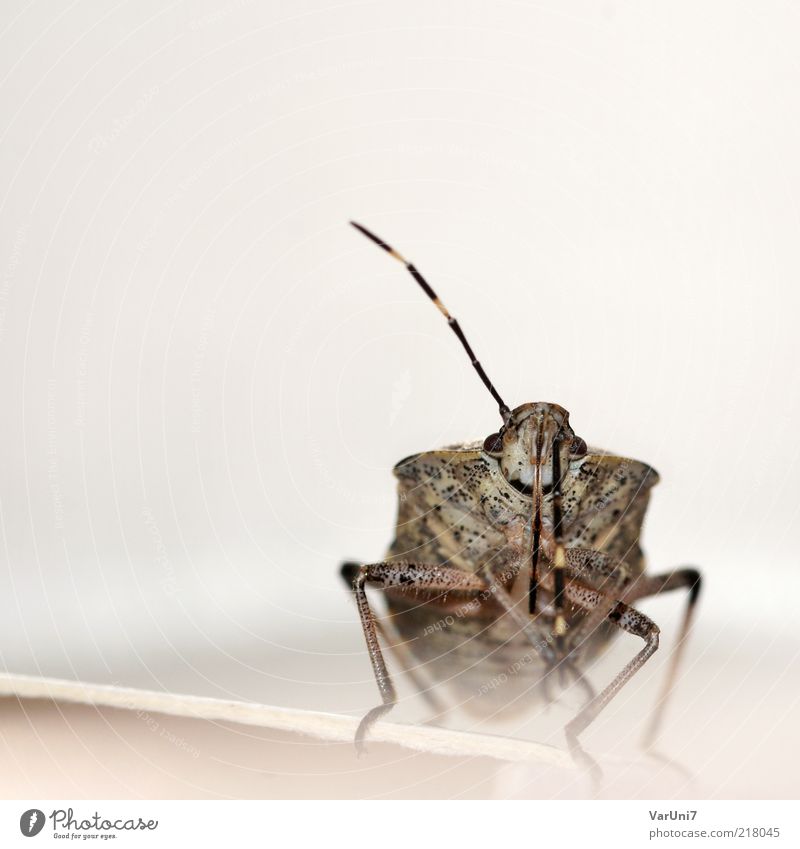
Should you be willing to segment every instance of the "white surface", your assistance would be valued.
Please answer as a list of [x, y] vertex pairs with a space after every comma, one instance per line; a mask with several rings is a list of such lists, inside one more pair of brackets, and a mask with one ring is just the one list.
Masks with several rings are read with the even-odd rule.
[[[254, 703], [236, 702], [185, 695], [97, 685], [27, 676], [0, 676], [0, 694], [29, 700], [33, 699], [126, 709], [147, 717], [151, 712], [198, 719], [232, 722], [303, 735], [326, 741], [353, 742], [359, 720], [341, 715], [282, 708]], [[496, 736], [466, 734], [439, 728], [416, 725], [402, 725], [383, 721], [372, 727], [370, 737], [371, 743], [390, 743], [414, 750], [435, 754], [455, 756], [488, 757], [509, 762], [542, 763], [570, 770], [574, 765], [569, 755], [552, 747]]]
[[[76, 4], [56, 11], [12, 0], [0, 12], [0, 398], [0, 659], [7, 670], [358, 714], [376, 701], [358, 623], [336, 573], [340, 558], [378, 558], [392, 535], [394, 462], [413, 451], [487, 434], [496, 427], [495, 409], [439, 316], [398, 266], [344, 225], [352, 217], [371, 226], [419, 264], [457, 317], [508, 403], [554, 399], [570, 409], [575, 430], [592, 443], [649, 461], [661, 472], [644, 539], [654, 569], [697, 562], [709, 579], [690, 658], [695, 684], [671, 715], [675, 734], [687, 731], [721, 764], [731, 740], [763, 733], [775, 754], [798, 734], [784, 723], [797, 703], [797, 441], [799, 120], [798, 15], [788, 4], [662, 3], [339, 3]], [[646, 711], [657, 682], [645, 676], [629, 695]], [[679, 602], [657, 604], [667, 628]], [[709, 739], [697, 731], [698, 716], [715, 726]]]

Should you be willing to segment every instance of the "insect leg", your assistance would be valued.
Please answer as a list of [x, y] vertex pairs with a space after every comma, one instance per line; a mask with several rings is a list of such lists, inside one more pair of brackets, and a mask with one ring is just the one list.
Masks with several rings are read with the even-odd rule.
[[358, 726], [355, 739], [356, 750], [360, 753], [364, 752], [364, 740], [368, 731], [378, 720], [392, 709], [396, 702], [396, 693], [379, 644], [376, 620], [370, 607], [366, 592], [366, 584], [387, 588], [420, 589], [445, 592], [472, 592], [486, 590], [486, 583], [476, 574], [452, 567], [417, 564], [398, 561], [361, 565], [355, 572], [352, 584], [374, 675], [383, 703], [369, 711]]
[[[421, 697], [426, 701], [433, 712], [439, 717], [448, 711], [446, 707], [437, 699], [428, 683], [420, 676], [415, 667], [416, 662], [406, 644], [400, 637], [393, 625], [379, 619], [375, 619], [375, 625], [379, 635], [387, 645], [392, 646], [392, 651], [399, 661], [404, 671], [409, 677]], [[348, 589], [352, 590], [354, 581], [362, 564], [354, 562], [346, 562], [341, 565], [340, 573]]]
[[658, 699], [643, 739], [643, 746], [648, 750], [652, 748], [661, 726], [667, 702], [676, 680], [702, 583], [701, 574], [696, 568], [685, 567], [669, 573], [653, 576], [643, 576], [633, 583], [623, 597], [628, 602], [676, 589], [689, 588], [689, 595], [679, 633], [677, 645], [673, 650], [666, 676]]
[[503, 573], [498, 573], [498, 569], [489, 564], [481, 569], [479, 573], [485, 580], [488, 585], [486, 590], [511, 618], [536, 651], [540, 653], [551, 665], [555, 665], [557, 656], [551, 645], [534, 626], [529, 616], [522, 612], [504, 586], [507, 581], [514, 578], [519, 573], [519, 566], [504, 569]]
[[[584, 750], [577, 739], [579, 734], [595, 719], [611, 700], [659, 647], [659, 628], [653, 621], [643, 614], [621, 601], [616, 601], [607, 616], [608, 620], [624, 631], [643, 639], [645, 645], [639, 652], [593, 700], [581, 710], [577, 716], [567, 724], [565, 731], [568, 744], [574, 756], [588, 765], [595, 779], [599, 779], [601, 773], [598, 765]], [[569, 601], [590, 612], [600, 605], [607, 604], [609, 597], [597, 591], [584, 586], [575, 581], [570, 581], [565, 588], [565, 593]]]
[[569, 580], [575, 580], [600, 592], [604, 600], [571, 628], [569, 635], [570, 652], [576, 650], [586, 641], [590, 640], [594, 634], [605, 622], [617, 599], [631, 601], [621, 594], [624, 580], [624, 573], [616, 567], [613, 559], [604, 553], [589, 549], [573, 548], [566, 551], [566, 575]]

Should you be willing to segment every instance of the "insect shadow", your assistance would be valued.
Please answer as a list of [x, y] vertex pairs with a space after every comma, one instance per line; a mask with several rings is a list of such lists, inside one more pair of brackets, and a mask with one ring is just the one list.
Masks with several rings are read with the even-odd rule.
[[[644, 747], [652, 750], [676, 676], [701, 587], [701, 575], [695, 567], [683, 567], [658, 575], [647, 573], [639, 540], [651, 489], [659, 477], [648, 464], [590, 447], [571, 429], [568, 412], [556, 403], [534, 402], [508, 408], [475, 355], [460, 326], [416, 267], [365, 227], [352, 221], [351, 225], [401, 263], [444, 316], [499, 409], [501, 426], [483, 440], [419, 453], [401, 460], [393, 469], [398, 481], [399, 505], [395, 536], [383, 562], [343, 564], [341, 574], [354, 594], [375, 679], [383, 702], [365, 715], [357, 729], [355, 743], [360, 752], [372, 725], [392, 709], [398, 698], [379, 643], [385, 641], [423, 694], [439, 708], [435, 693], [419, 678], [421, 668], [474, 693], [516, 677], [517, 693], [508, 702], [520, 704], [523, 676], [508, 675], [509, 668], [525, 669], [526, 690], [549, 699], [554, 671], [562, 681], [573, 680], [586, 692], [586, 703], [564, 729], [571, 755], [599, 780], [600, 768], [577, 739], [659, 647], [659, 627], [633, 605], [641, 599], [676, 589], [689, 590], [678, 642], [644, 736]], [[637, 653], [598, 694], [580, 670], [621, 631], [644, 642]], [[383, 589], [388, 615], [376, 619], [366, 592], [368, 585]]]

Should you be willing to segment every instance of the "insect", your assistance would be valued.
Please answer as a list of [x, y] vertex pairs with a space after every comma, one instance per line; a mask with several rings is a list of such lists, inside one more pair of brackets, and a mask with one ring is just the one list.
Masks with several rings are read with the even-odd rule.
[[[683, 587], [689, 592], [679, 639], [645, 736], [645, 746], [653, 744], [676, 673], [701, 586], [701, 574], [691, 566], [658, 575], [647, 574], [639, 539], [651, 489], [659, 475], [645, 463], [588, 447], [569, 425], [569, 413], [556, 403], [534, 402], [509, 409], [484, 371], [460, 326], [416, 267], [363, 225], [350, 224], [402, 264], [444, 316], [499, 409], [501, 426], [483, 440], [415, 454], [400, 461], [393, 470], [398, 480], [399, 506], [395, 537], [382, 563], [344, 563], [340, 572], [354, 594], [374, 675], [383, 702], [364, 716], [355, 736], [360, 751], [371, 726], [395, 705], [397, 696], [379, 641], [389, 646], [413, 678], [420, 666], [473, 692], [516, 658], [524, 658], [527, 676], [516, 676], [515, 704], [538, 688], [549, 698], [549, 685], [556, 669], [562, 682], [571, 678], [586, 692], [586, 703], [564, 729], [571, 754], [598, 776], [599, 767], [577, 738], [659, 647], [659, 626], [632, 605], [643, 598]], [[644, 641], [640, 650], [598, 694], [580, 669], [620, 631]], [[375, 618], [366, 587], [383, 589], [388, 616]], [[460, 698], [473, 705], [481, 700]]]

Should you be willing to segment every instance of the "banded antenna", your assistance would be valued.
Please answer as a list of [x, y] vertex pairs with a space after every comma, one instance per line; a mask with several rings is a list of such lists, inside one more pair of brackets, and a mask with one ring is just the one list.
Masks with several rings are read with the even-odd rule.
[[405, 266], [411, 275], [447, 320], [449, 325], [461, 343], [478, 375], [498, 405], [500, 414], [504, 422], [508, 421], [510, 410], [492, 384], [481, 364], [477, 359], [457, 320], [449, 312], [430, 285], [412, 263], [408, 261], [393, 248], [366, 228], [351, 220], [351, 225]]

